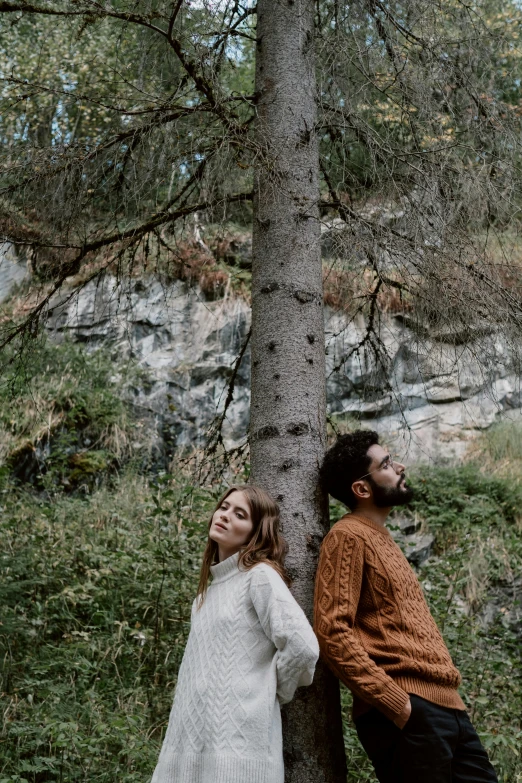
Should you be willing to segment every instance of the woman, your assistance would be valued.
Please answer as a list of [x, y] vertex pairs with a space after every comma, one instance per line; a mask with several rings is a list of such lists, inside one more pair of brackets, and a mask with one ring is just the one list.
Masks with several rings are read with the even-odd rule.
[[303, 612], [289, 591], [283, 565], [285, 545], [279, 530], [279, 510], [277, 504], [260, 488], [251, 485], [231, 487], [218, 503], [210, 522], [208, 542], [204, 553], [197, 595], [192, 609], [191, 628], [179, 675], [168, 727], [152, 783], [284, 783], [280, 705], [291, 700], [297, 687], [311, 684], [319, 652], [316, 638]]

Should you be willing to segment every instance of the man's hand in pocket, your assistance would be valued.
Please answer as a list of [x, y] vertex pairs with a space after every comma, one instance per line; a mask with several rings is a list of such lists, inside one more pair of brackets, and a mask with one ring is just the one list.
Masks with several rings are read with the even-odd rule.
[[412, 709], [411, 705], [411, 701], [408, 697], [408, 700], [400, 715], [394, 720], [395, 725], [402, 730], [410, 718]]

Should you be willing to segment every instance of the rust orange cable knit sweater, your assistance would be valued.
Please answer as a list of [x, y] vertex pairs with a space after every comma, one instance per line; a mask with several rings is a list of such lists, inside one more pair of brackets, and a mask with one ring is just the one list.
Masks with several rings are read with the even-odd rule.
[[316, 581], [315, 602], [315, 631], [318, 637], [322, 656], [335, 674], [354, 694], [353, 717], [374, 706], [392, 720], [401, 714], [411, 692], [443, 707], [464, 709], [464, 705], [457, 691], [461, 678], [452, 661], [442, 637], [431, 615], [418, 580], [407, 560], [387, 530], [360, 515], [348, 514], [333, 526], [323, 542]]

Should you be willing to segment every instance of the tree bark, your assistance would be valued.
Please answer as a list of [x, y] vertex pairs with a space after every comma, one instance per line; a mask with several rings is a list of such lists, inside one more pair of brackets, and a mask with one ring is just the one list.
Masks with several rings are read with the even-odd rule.
[[[287, 565], [292, 580], [294, 595], [312, 620], [314, 580], [320, 544], [328, 526], [327, 503], [318, 486], [318, 470], [325, 447], [326, 411], [324, 326], [319, 214], [318, 153], [313, 36], [314, 0], [258, 0], [256, 77], [258, 161], [254, 205], [252, 291], [252, 392], [250, 438], [252, 479], [272, 493], [281, 505], [283, 530], [289, 546]], [[312, 688], [299, 689], [295, 701], [283, 711], [286, 783], [345, 783], [346, 779], [338, 682], [320, 662]]]

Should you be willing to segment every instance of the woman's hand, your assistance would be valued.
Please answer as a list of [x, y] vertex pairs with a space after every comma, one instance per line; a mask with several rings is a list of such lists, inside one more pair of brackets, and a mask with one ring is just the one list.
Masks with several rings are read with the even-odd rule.
[[394, 720], [395, 725], [402, 730], [410, 718], [412, 709], [411, 705], [411, 701], [408, 697], [408, 700], [400, 715]]

